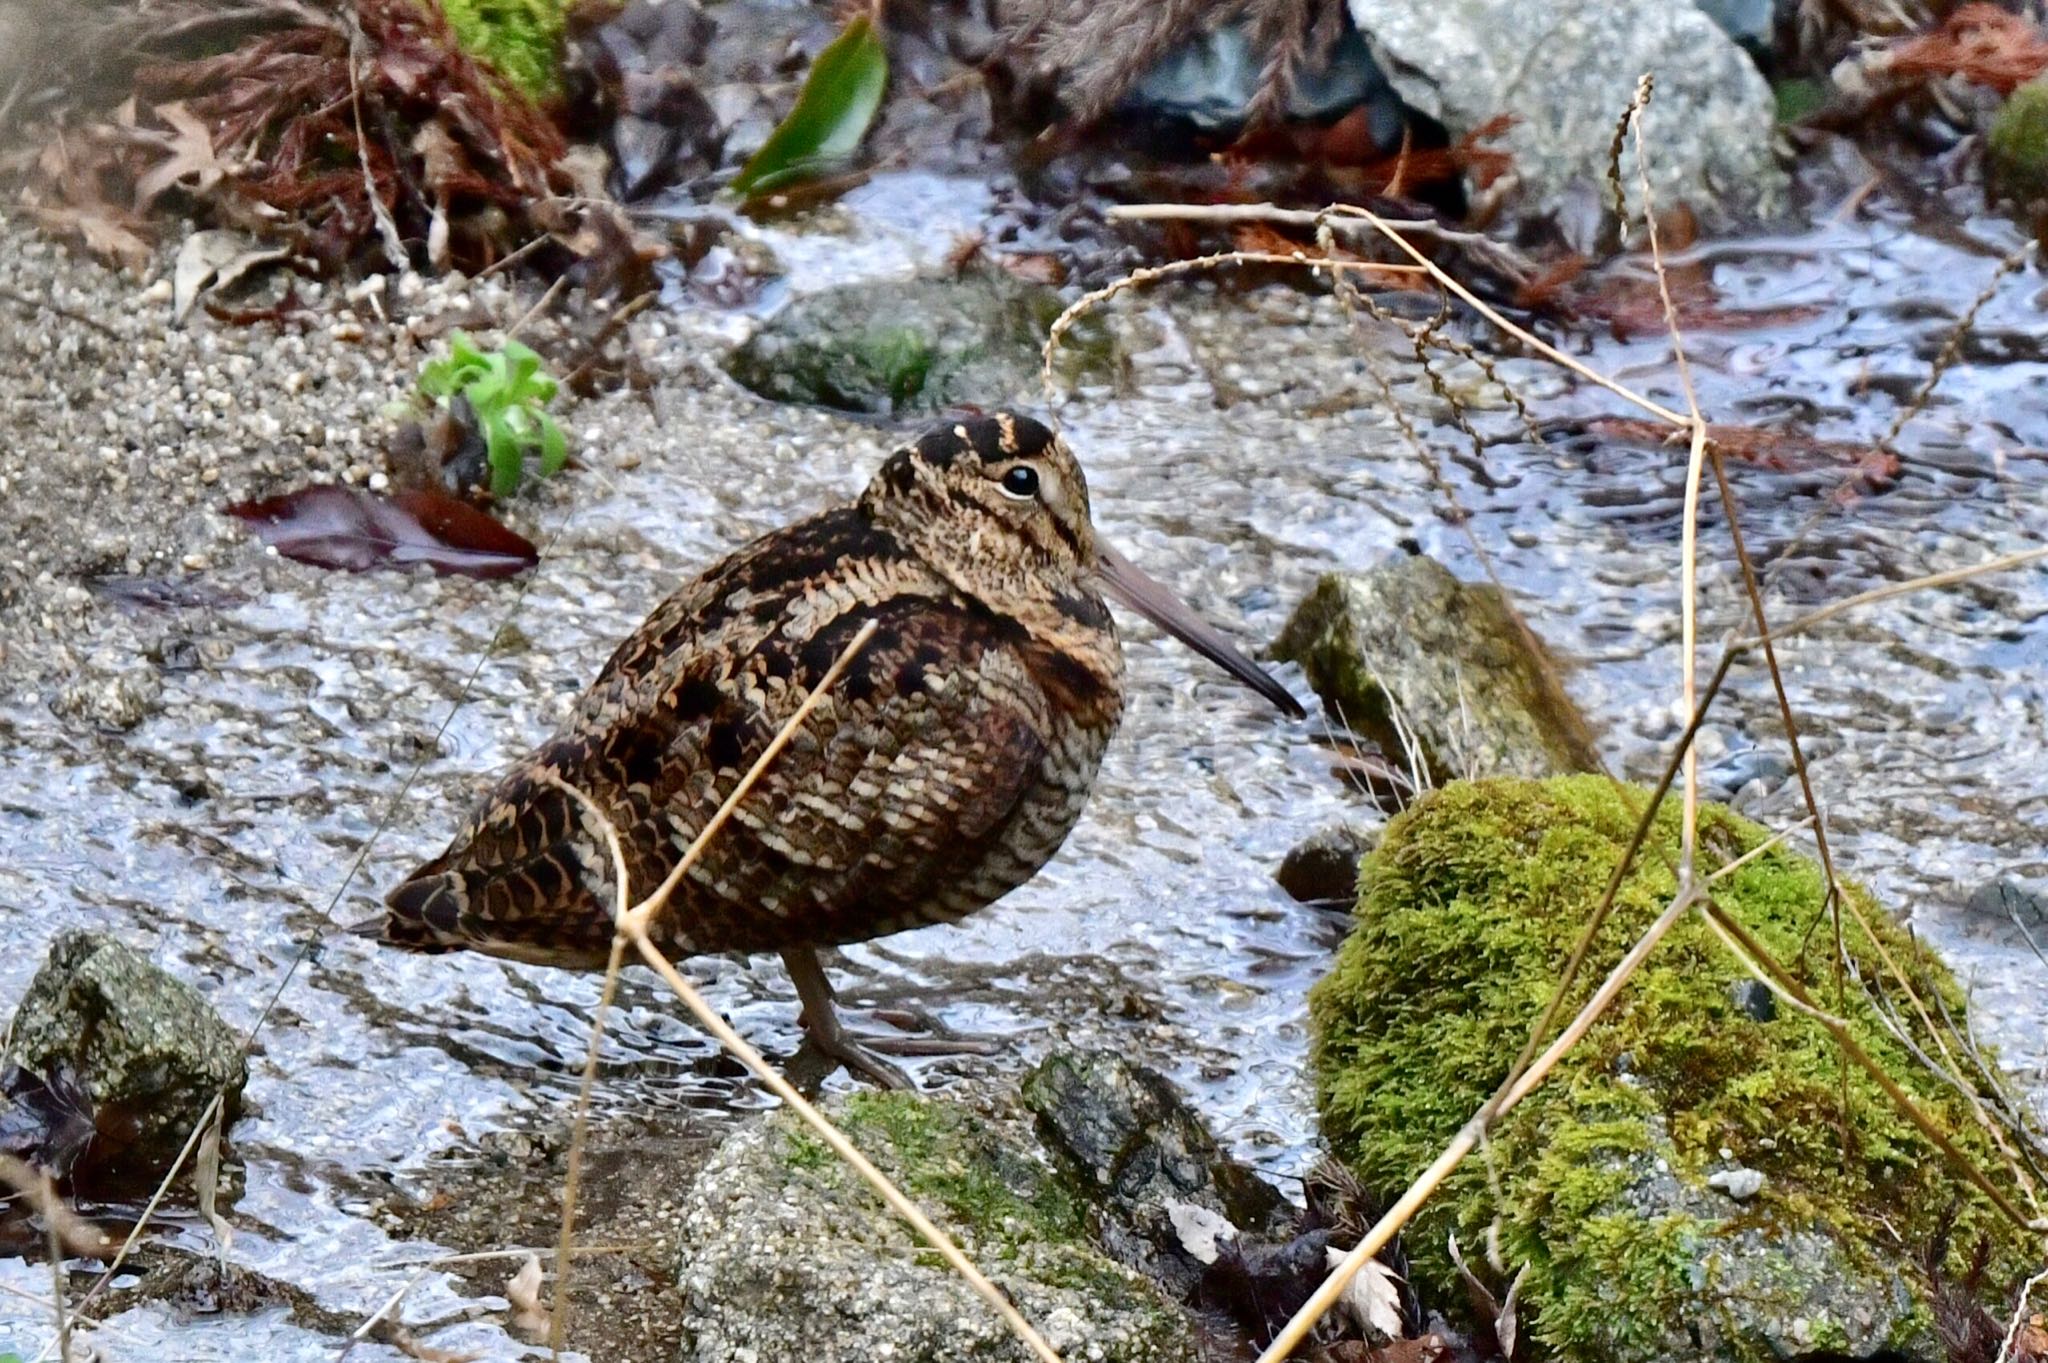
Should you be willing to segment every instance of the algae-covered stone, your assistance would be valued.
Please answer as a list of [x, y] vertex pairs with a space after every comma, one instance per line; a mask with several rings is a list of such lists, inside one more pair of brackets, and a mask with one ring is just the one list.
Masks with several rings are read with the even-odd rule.
[[[800, 1359], [808, 1363], [1019, 1363], [1032, 1357], [1000, 1319], [807, 1128], [786, 1111], [766, 1116], [728, 1139], [698, 1174], [678, 1228], [678, 1280], [686, 1326], [681, 1358], [688, 1363], [750, 1363]], [[826, 1107], [856, 1145], [938, 1219], [1064, 1357], [1114, 1363], [1165, 1363], [1189, 1356], [1188, 1325], [1151, 1285], [1089, 1244], [1082, 1203], [1041, 1157], [1019, 1117], [911, 1094], [863, 1092]]]
[[1052, 1054], [1024, 1079], [1023, 1097], [1045, 1142], [1089, 1190], [1094, 1229], [1113, 1258], [1184, 1295], [1191, 1295], [1206, 1266], [1187, 1251], [1175, 1219], [1191, 1206], [1219, 1214], [1241, 1233], [1275, 1235], [1294, 1222], [1283, 1196], [1252, 1169], [1226, 1154], [1199, 1115], [1162, 1074], [1109, 1051]]
[[2038, 77], [2015, 89], [1993, 118], [1985, 142], [1994, 189], [2024, 207], [2048, 199], [2048, 77]]
[[7, 1061], [42, 1077], [65, 1071], [90, 1097], [97, 1136], [80, 1163], [129, 1175], [153, 1174], [169, 1168], [215, 1095], [224, 1097], [228, 1121], [235, 1117], [248, 1073], [238, 1037], [195, 989], [110, 936], [71, 930], [57, 937], [12, 1021], [5, 1050]]
[[[1039, 391], [1040, 346], [1063, 305], [1057, 292], [989, 268], [948, 279], [913, 279], [898, 284], [848, 286], [800, 298], [729, 356], [726, 368], [740, 383], [765, 397], [872, 414], [928, 412], [963, 404], [993, 406], [1029, 397]], [[1102, 328], [1085, 320], [1068, 333], [1061, 347], [1067, 374], [1104, 372], [1113, 349]]]
[[[1415, 1278], [1440, 1303], [1465, 1300], [1445, 1243], [1482, 1244], [1495, 1222], [1510, 1272], [1529, 1266], [1519, 1292], [1524, 1333], [1552, 1357], [1585, 1360], [1936, 1357], [1923, 1255], [1947, 1252], [1949, 1281], [1961, 1281], [1979, 1241], [1990, 1246], [1989, 1291], [2024, 1275], [2029, 1248], [1817, 1024], [1796, 1009], [1746, 1010], [1732, 986], [1747, 974], [1703, 922], [1683, 919], [1548, 1080], [1494, 1128], [1487, 1158], [1468, 1161], [1423, 1209], [1407, 1239]], [[1618, 862], [1646, 793], [1594, 777], [1454, 783], [1394, 820], [1370, 861], [1353, 934], [1312, 996], [1313, 1056], [1325, 1134], [1376, 1191], [1398, 1191], [1428, 1164], [1505, 1076]], [[1781, 847], [1714, 882], [1714, 900], [1848, 1022], [1857, 1040], [1982, 1169], [2003, 1165], [1957, 1093], [1919, 1065], [1853, 981], [1839, 997], [1828, 953], [1822, 876], [1811, 860]], [[1679, 830], [1675, 799], [1667, 804], [1592, 951], [1596, 971], [1617, 959], [1671, 900]], [[1859, 918], [1962, 1028], [1967, 1006], [1949, 975], [1859, 888], [1846, 887], [1853, 906], [1845, 941], [1862, 980], [1880, 981], [1885, 970]], [[1767, 834], [1716, 805], [1701, 810], [1702, 854], [1712, 865], [1757, 846]]]
[[1402, 556], [1361, 574], [1327, 574], [1296, 610], [1270, 651], [1278, 660], [1299, 662], [1332, 716], [1400, 762], [1417, 749], [1434, 784], [1463, 776], [1542, 776], [1592, 770], [1598, 765], [1593, 740], [1585, 722], [1556, 679], [1557, 669], [1494, 586], [1462, 582], [1433, 560], [1419, 554]]

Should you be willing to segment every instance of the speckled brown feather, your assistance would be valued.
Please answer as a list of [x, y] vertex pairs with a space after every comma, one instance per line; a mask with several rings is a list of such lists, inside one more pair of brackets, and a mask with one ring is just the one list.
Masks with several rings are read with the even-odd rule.
[[[596, 823], [544, 773], [577, 787], [606, 812], [620, 832], [634, 896], [658, 886], [759, 753], [866, 620], [880, 623], [875, 636], [765, 774], [678, 888], [654, 933], [672, 954], [839, 944], [966, 915], [1024, 882], [1055, 852], [1078, 816], [1122, 707], [1122, 659], [1109, 613], [1087, 578], [1093, 552], [1084, 485], [1064, 446], [1037, 424], [1002, 414], [937, 431], [891, 456], [861, 499], [760, 538], [675, 592], [614, 653], [566, 726], [501, 781], [448, 847], [390, 894], [380, 936], [389, 944], [427, 951], [466, 948], [543, 964], [601, 967], [609, 947], [615, 898], [610, 857]], [[983, 489], [991, 470], [1023, 456], [1061, 486], [1063, 514], [1030, 516]]]

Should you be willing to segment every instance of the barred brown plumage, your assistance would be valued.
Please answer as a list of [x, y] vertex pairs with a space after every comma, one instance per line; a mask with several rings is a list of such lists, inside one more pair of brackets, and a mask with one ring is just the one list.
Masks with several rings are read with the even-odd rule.
[[754, 540], [675, 592], [614, 653], [562, 729], [502, 779], [442, 852], [393, 890], [375, 933], [387, 944], [422, 951], [469, 949], [532, 963], [601, 969], [612, 940], [615, 886], [602, 828], [556, 781], [581, 789], [618, 829], [633, 887], [656, 886], [855, 633], [872, 619], [876, 633], [691, 868], [649, 934], [668, 954], [779, 950], [795, 978], [813, 1037], [830, 1053], [888, 1082], [900, 1078], [839, 1029], [815, 949], [964, 917], [1025, 882], [1055, 853], [1078, 817], [1123, 706], [1123, 655], [1101, 591], [1107, 588], [1298, 716], [1292, 696], [1095, 538], [1082, 472], [1064, 442], [1036, 421], [1001, 412], [936, 429], [889, 456], [860, 498]]

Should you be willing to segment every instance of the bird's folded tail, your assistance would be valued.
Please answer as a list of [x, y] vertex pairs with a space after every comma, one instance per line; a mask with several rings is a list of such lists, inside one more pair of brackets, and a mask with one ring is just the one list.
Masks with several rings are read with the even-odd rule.
[[432, 953], [458, 949], [464, 945], [458, 924], [467, 893], [462, 877], [454, 872], [424, 870], [393, 889], [387, 897], [385, 914], [349, 926], [347, 932], [399, 949]]

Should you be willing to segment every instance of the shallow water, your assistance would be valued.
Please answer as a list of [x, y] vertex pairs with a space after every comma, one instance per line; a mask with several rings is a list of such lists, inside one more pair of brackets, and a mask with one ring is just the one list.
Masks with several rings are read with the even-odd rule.
[[[381, 1266], [433, 1252], [364, 1214], [371, 1188], [415, 1183], [425, 1162], [499, 1127], [545, 1123], [567, 1106], [599, 985], [594, 979], [473, 958], [403, 957], [327, 931], [325, 913], [373, 828], [390, 818], [332, 915], [340, 923], [371, 915], [378, 891], [440, 846], [482, 781], [546, 733], [611, 647], [677, 579], [740, 541], [856, 490], [892, 433], [756, 401], [694, 359], [643, 403], [622, 395], [572, 413], [596, 468], [544, 493], [537, 518], [548, 557], [524, 584], [328, 574], [250, 552], [211, 573], [240, 603], [145, 617], [132, 627], [165, 657], [163, 708], [128, 734], [98, 735], [55, 716], [36, 693], [0, 702], [8, 790], [0, 802], [0, 1000], [18, 997], [55, 931], [77, 925], [111, 928], [202, 985], [234, 1026], [249, 1026], [314, 940], [263, 1031], [235, 1150], [248, 1166], [233, 1256], [352, 1316], [372, 1312], [410, 1272]], [[1618, 772], [1651, 776], [1678, 724], [1678, 551], [1684, 454], [1570, 436], [1534, 449], [1498, 401], [1482, 412], [1485, 479], [1395, 346], [1383, 358], [1473, 520], [1460, 528], [1385, 411], [1334, 303], [1275, 288], [1241, 295], [1198, 286], [1113, 304], [1137, 352], [1125, 384], [1057, 409], [1089, 472], [1099, 525], [1130, 554], [1250, 646], [1270, 638], [1319, 571], [1372, 564], [1410, 537], [1469, 576], [1480, 543], [1539, 631], [1574, 663], [1569, 680]], [[1320, 722], [1289, 723], [1170, 642], [1131, 627], [1131, 708], [1082, 823], [1045, 873], [978, 918], [850, 950], [835, 972], [852, 1003], [918, 1005], [957, 1029], [1005, 1038], [998, 1059], [918, 1061], [923, 1081], [1027, 1064], [1054, 1042], [1114, 1044], [1169, 1070], [1237, 1147], [1281, 1175], [1311, 1152], [1303, 1002], [1341, 928], [1283, 895], [1269, 878], [1284, 849], [1326, 821], [1377, 816], [1334, 773]], [[1980, 1031], [2048, 1096], [2048, 1023], [2035, 956], [2010, 932], [1959, 911], [1967, 892], [1997, 875], [2048, 873], [2048, 573], [2036, 568], [1865, 609], [1781, 648], [1841, 860], [1932, 939], [1973, 985]], [[1726, 306], [1812, 307], [1806, 319], [1688, 338], [1701, 403], [1717, 421], [1800, 415], [1820, 437], [1866, 440], [1884, 429], [1995, 262], [1895, 219], [1878, 203], [1856, 220], [1708, 251]], [[2037, 352], [2038, 276], [2008, 280], [1926, 414], [1905, 431], [1898, 486], [1824, 516], [1785, 565], [1776, 612], [2031, 546], [2048, 537], [2048, 369]], [[998, 205], [986, 188], [909, 174], [877, 181], [849, 202], [852, 241], [766, 232], [793, 273], [776, 295], [929, 266]], [[695, 1109], [711, 1125], [763, 1101], [644, 977], [634, 977], [606, 1039], [598, 1102], [606, 1111]], [[1702, 743], [1711, 782], [1768, 823], [1797, 818], [1767, 682], [1744, 673]], [[188, 1324], [138, 1310], [112, 1322], [106, 1339], [136, 1356], [331, 1358], [336, 1341], [267, 1315]], [[794, 995], [772, 961], [691, 963], [714, 1002], [772, 1057], [795, 1047]], [[1773, 560], [1840, 478], [1735, 469], [1750, 544]], [[1672, 405], [1683, 404], [1662, 335], [1572, 340], [1589, 361]], [[1716, 641], [1746, 618], [1717, 509], [1707, 510], [1702, 638]], [[1503, 366], [1545, 416], [1631, 414], [1613, 397], [1518, 358]], [[663, 323], [668, 357], [701, 355], [745, 321], [706, 313]], [[405, 1298], [408, 1322], [460, 1319], [474, 1302], [432, 1274]], [[23, 1298], [0, 1293], [0, 1346], [41, 1345], [44, 1316]], [[525, 1347], [480, 1322], [435, 1335], [434, 1344], [520, 1357]], [[46, 1270], [0, 1260], [0, 1284], [38, 1293]], [[455, 708], [495, 627], [515, 630]], [[2003, 251], [2012, 229], [1984, 220], [1968, 230]]]

